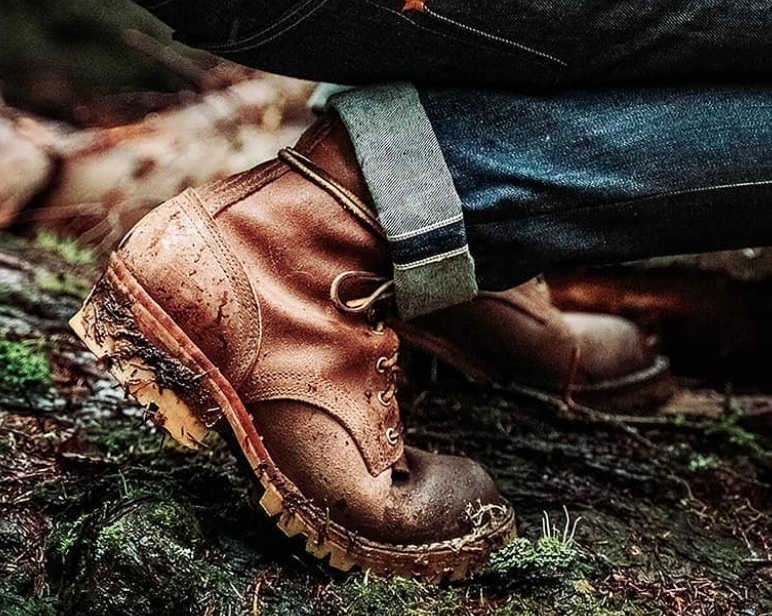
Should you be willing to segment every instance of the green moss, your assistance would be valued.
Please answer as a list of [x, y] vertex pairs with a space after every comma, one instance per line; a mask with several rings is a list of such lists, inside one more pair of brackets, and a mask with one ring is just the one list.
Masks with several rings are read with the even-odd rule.
[[207, 613], [212, 615], [235, 613], [248, 589], [249, 580], [230, 569], [226, 558], [221, 564], [214, 553], [202, 551], [206, 542], [197, 518], [191, 508], [178, 502], [146, 498], [126, 501], [109, 510], [88, 517], [82, 522], [78, 540], [78, 550], [68, 550], [74, 556], [63, 565], [65, 570], [75, 571], [76, 582], [68, 585], [74, 592], [66, 592], [66, 606], [71, 612], [89, 616], [106, 615], [159, 616], [163, 614]]
[[47, 546], [47, 551], [55, 563], [60, 564], [67, 559], [71, 551], [77, 544], [80, 528], [87, 516], [83, 515], [73, 522], [62, 522], [57, 526], [53, 530], [46, 542]]
[[726, 420], [720, 423], [706, 426], [706, 435], [719, 436], [727, 441], [739, 449], [755, 457], [768, 463], [772, 460], [772, 452], [767, 449], [764, 443], [760, 441], [756, 434], [748, 431], [739, 423], [742, 419], [742, 415], [736, 414], [731, 414]]
[[694, 472], [714, 469], [719, 467], [720, 465], [719, 459], [712, 455], [704, 456], [696, 453], [689, 461], [689, 469]]
[[37, 286], [40, 291], [57, 295], [69, 295], [78, 298], [85, 298], [89, 291], [92, 285], [88, 280], [71, 274], [66, 272], [59, 272], [55, 273], [44, 270], [39, 270], [36, 274], [35, 281]]
[[271, 590], [262, 599], [259, 613], [263, 616], [319, 616], [316, 603], [309, 595], [309, 589], [294, 583], [282, 583], [279, 587]]
[[351, 578], [342, 586], [339, 593], [344, 604], [345, 613], [361, 616], [453, 616], [461, 613], [461, 597], [455, 589], [442, 589], [403, 578], [396, 578], [388, 580], [376, 579]]
[[0, 613], [4, 616], [56, 616], [60, 613], [52, 597], [36, 597], [22, 596], [7, 588], [4, 584], [0, 584]]
[[510, 595], [505, 602], [491, 612], [489, 616], [666, 616], [662, 610], [632, 601], [626, 597], [598, 591], [588, 581], [583, 581], [567, 583], [551, 589], [538, 589], [531, 595]]
[[579, 554], [578, 548], [571, 542], [567, 542], [557, 537], [544, 537], [535, 542], [522, 537], [513, 541], [492, 555], [489, 566], [491, 571], [502, 577], [522, 576], [555, 577], [576, 566]]
[[24, 389], [42, 385], [50, 381], [50, 368], [48, 360], [40, 342], [16, 342], [0, 337], [0, 388], [12, 390]]
[[57, 254], [67, 263], [71, 265], [90, 265], [96, 263], [96, 256], [93, 250], [87, 247], [83, 247], [75, 239], [64, 237], [49, 231], [41, 231], [37, 236], [35, 242], [36, 247]]

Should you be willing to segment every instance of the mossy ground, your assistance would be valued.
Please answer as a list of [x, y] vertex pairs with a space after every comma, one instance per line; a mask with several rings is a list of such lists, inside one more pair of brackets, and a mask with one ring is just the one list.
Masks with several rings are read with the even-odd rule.
[[46, 383], [50, 377], [50, 370], [47, 356], [42, 341], [28, 342], [20, 342], [7, 339], [0, 334], [0, 388], [8, 390], [17, 390], [40, 386]]
[[[84, 283], [93, 277], [93, 266], [66, 266], [61, 255], [6, 237], [0, 244], [0, 336], [31, 353], [21, 364], [28, 368], [43, 356], [49, 369], [47, 384], [28, 377], [27, 385], [0, 394], [0, 614], [11, 616], [319, 615], [436, 616], [549, 616], [758, 615], [772, 611], [772, 521], [770, 517], [772, 465], [768, 435], [743, 424], [732, 410], [722, 417], [631, 418], [619, 422], [601, 414], [576, 414], [511, 394], [456, 385], [424, 387], [416, 377], [406, 388], [408, 438], [424, 448], [468, 455], [486, 464], [519, 512], [522, 537], [494, 557], [489, 567], [469, 582], [438, 588], [403, 579], [381, 580], [360, 572], [347, 576], [331, 571], [284, 538], [258, 510], [252, 485], [222, 442], [196, 454], [181, 450], [144, 420], [142, 410], [132, 404], [66, 330], [65, 319], [79, 307], [79, 294], [40, 283], [50, 271], [63, 271]], [[13, 259], [1, 244], [14, 246]]]

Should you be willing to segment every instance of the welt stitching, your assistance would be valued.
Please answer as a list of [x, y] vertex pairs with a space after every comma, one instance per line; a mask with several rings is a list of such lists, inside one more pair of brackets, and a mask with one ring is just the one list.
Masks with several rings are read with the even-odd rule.
[[[230, 43], [210, 45], [206, 47], [209, 50], [215, 51], [219, 50], [233, 52], [240, 52], [249, 50], [268, 43], [274, 40], [295, 27], [308, 18], [323, 7], [329, 0], [307, 0], [299, 6], [298, 6], [290, 13], [268, 28], [256, 34], [250, 36], [241, 41]], [[297, 20], [293, 21], [286, 25], [278, 31], [267, 36], [267, 38], [262, 38], [267, 32], [278, 27], [284, 22], [289, 20], [315, 2], [319, 2], [314, 6], [305, 14], [301, 14]]]
[[494, 35], [462, 23], [447, 17], [432, 10], [425, 6], [423, 12], [438, 20], [442, 21], [485, 38], [511, 46], [554, 62], [564, 67], [569, 67], [568, 63], [554, 56], [500, 36]]

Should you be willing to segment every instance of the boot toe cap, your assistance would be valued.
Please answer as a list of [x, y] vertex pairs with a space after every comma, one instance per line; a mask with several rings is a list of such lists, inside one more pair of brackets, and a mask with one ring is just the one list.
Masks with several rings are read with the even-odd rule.
[[651, 368], [657, 359], [658, 339], [654, 336], [645, 336], [637, 326], [625, 319], [616, 316], [585, 313], [565, 313], [565, 320], [575, 335], [580, 349], [580, 377], [592, 384], [599, 383], [628, 376]]

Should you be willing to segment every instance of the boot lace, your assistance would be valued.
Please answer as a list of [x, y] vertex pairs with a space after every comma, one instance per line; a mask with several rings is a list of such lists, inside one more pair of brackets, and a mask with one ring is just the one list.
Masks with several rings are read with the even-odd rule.
[[[384, 303], [392, 301], [394, 297], [394, 281], [374, 273], [358, 271], [342, 272], [333, 280], [330, 291], [330, 298], [337, 309], [345, 313], [354, 314], [364, 314], [374, 334], [383, 334], [385, 327], [382, 308]], [[375, 367], [376, 372], [386, 376], [387, 385], [385, 389], [377, 394], [378, 401], [384, 406], [389, 406], [396, 396], [398, 379], [400, 369], [398, 365], [398, 351], [391, 355], [378, 357]], [[360, 288], [366, 285], [371, 285], [375, 287], [373, 291], [363, 297], [358, 297], [346, 299], [347, 292], [355, 285]], [[392, 444], [396, 444], [400, 435], [397, 430], [389, 429], [387, 433], [387, 440]]]
[[[332, 281], [330, 292], [330, 297], [336, 308], [345, 313], [356, 314], [365, 313], [370, 323], [378, 320], [379, 315], [375, 312], [378, 305], [383, 302], [394, 298], [394, 281], [378, 274], [362, 271], [348, 271], [340, 274]], [[344, 299], [349, 287], [357, 283], [377, 285], [374, 291], [364, 297], [349, 299]]]

